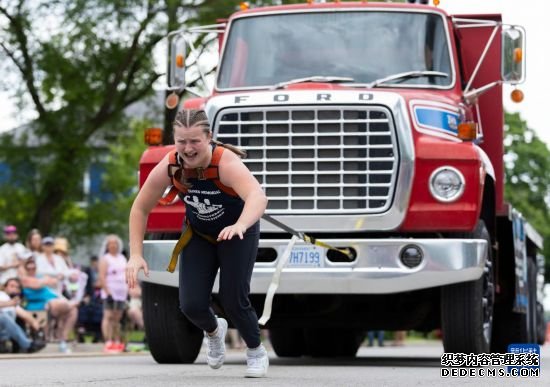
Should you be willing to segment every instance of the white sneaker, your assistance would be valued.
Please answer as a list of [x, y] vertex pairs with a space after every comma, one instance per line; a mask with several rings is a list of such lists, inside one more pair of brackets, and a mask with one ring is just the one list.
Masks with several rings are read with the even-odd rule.
[[72, 351], [70, 347], [69, 347], [65, 341], [60, 341], [59, 344], [59, 352], [61, 353], [68, 354], [72, 353]]
[[217, 318], [218, 324], [217, 333], [213, 336], [209, 336], [205, 331], [205, 336], [207, 343], [207, 362], [210, 367], [214, 369], [218, 369], [223, 365], [225, 358], [225, 337], [227, 332], [228, 324], [226, 320], [222, 318]]
[[258, 348], [254, 349], [247, 349], [247, 367], [245, 377], [258, 378], [266, 376], [269, 365], [269, 360], [267, 352], [262, 344]]

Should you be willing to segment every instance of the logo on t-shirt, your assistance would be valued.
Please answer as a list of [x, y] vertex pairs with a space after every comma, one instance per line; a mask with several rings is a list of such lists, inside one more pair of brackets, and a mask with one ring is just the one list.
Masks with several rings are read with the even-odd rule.
[[224, 209], [222, 205], [218, 204], [212, 204], [209, 199], [206, 198], [202, 203], [197, 196], [193, 195], [194, 196], [188, 195], [183, 198], [186, 204], [193, 208], [193, 212], [197, 217], [199, 219], [205, 221], [212, 221], [218, 218], [223, 215]]

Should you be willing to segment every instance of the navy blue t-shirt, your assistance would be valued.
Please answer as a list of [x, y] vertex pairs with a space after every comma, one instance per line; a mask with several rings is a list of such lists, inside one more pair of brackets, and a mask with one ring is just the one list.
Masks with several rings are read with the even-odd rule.
[[182, 198], [186, 207], [186, 215], [188, 220], [192, 227], [200, 232], [213, 236], [217, 236], [224, 227], [234, 224], [239, 218], [242, 212], [244, 205], [244, 201], [239, 197], [229, 195], [219, 189], [213, 181], [208, 180], [188, 179], [192, 186]]
[[[220, 190], [212, 180], [200, 180], [196, 178], [189, 178], [188, 181], [191, 185], [187, 193], [180, 193], [180, 197], [185, 204], [186, 208], [186, 216], [193, 229], [205, 234], [216, 237], [222, 229], [235, 223], [241, 215], [244, 206], [244, 202], [240, 197], [230, 195]], [[251, 229], [255, 228], [254, 225]]]

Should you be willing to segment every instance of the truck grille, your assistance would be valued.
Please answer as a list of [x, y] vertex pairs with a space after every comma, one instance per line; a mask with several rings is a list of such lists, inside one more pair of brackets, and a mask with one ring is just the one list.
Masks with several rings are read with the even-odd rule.
[[281, 107], [228, 109], [219, 113], [214, 132], [219, 141], [236, 145], [247, 151], [248, 155], [244, 162], [262, 185], [269, 199], [268, 209], [280, 214], [289, 213], [297, 214], [312, 211], [319, 213], [380, 213], [386, 211], [391, 205], [398, 167], [398, 153], [396, 136], [389, 109], [379, 106], [291, 106]]

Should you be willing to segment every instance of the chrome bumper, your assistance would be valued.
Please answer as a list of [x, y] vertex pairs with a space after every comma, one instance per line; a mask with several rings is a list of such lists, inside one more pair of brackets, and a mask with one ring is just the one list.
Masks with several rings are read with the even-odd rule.
[[[335, 246], [346, 246], [354, 248], [358, 257], [351, 263], [334, 263], [324, 259], [324, 268], [284, 267], [277, 293], [298, 294], [385, 294], [423, 289], [479, 279], [482, 275], [486, 257], [487, 241], [480, 239], [404, 239], [356, 239], [352, 240], [328, 239], [322, 241]], [[149, 267], [150, 273], [148, 278], [140, 274], [144, 281], [170, 286], [178, 286], [178, 273], [168, 273], [166, 269], [175, 241], [144, 241], [144, 255]], [[256, 263], [251, 283], [251, 293], [266, 294], [280, 255], [273, 263]], [[420, 265], [414, 268], [408, 268], [401, 263], [399, 256], [402, 248], [413, 243], [423, 250], [423, 259]], [[260, 240], [260, 247], [270, 247], [281, 253], [290, 240]], [[217, 291], [218, 286], [217, 279], [213, 292]]]

